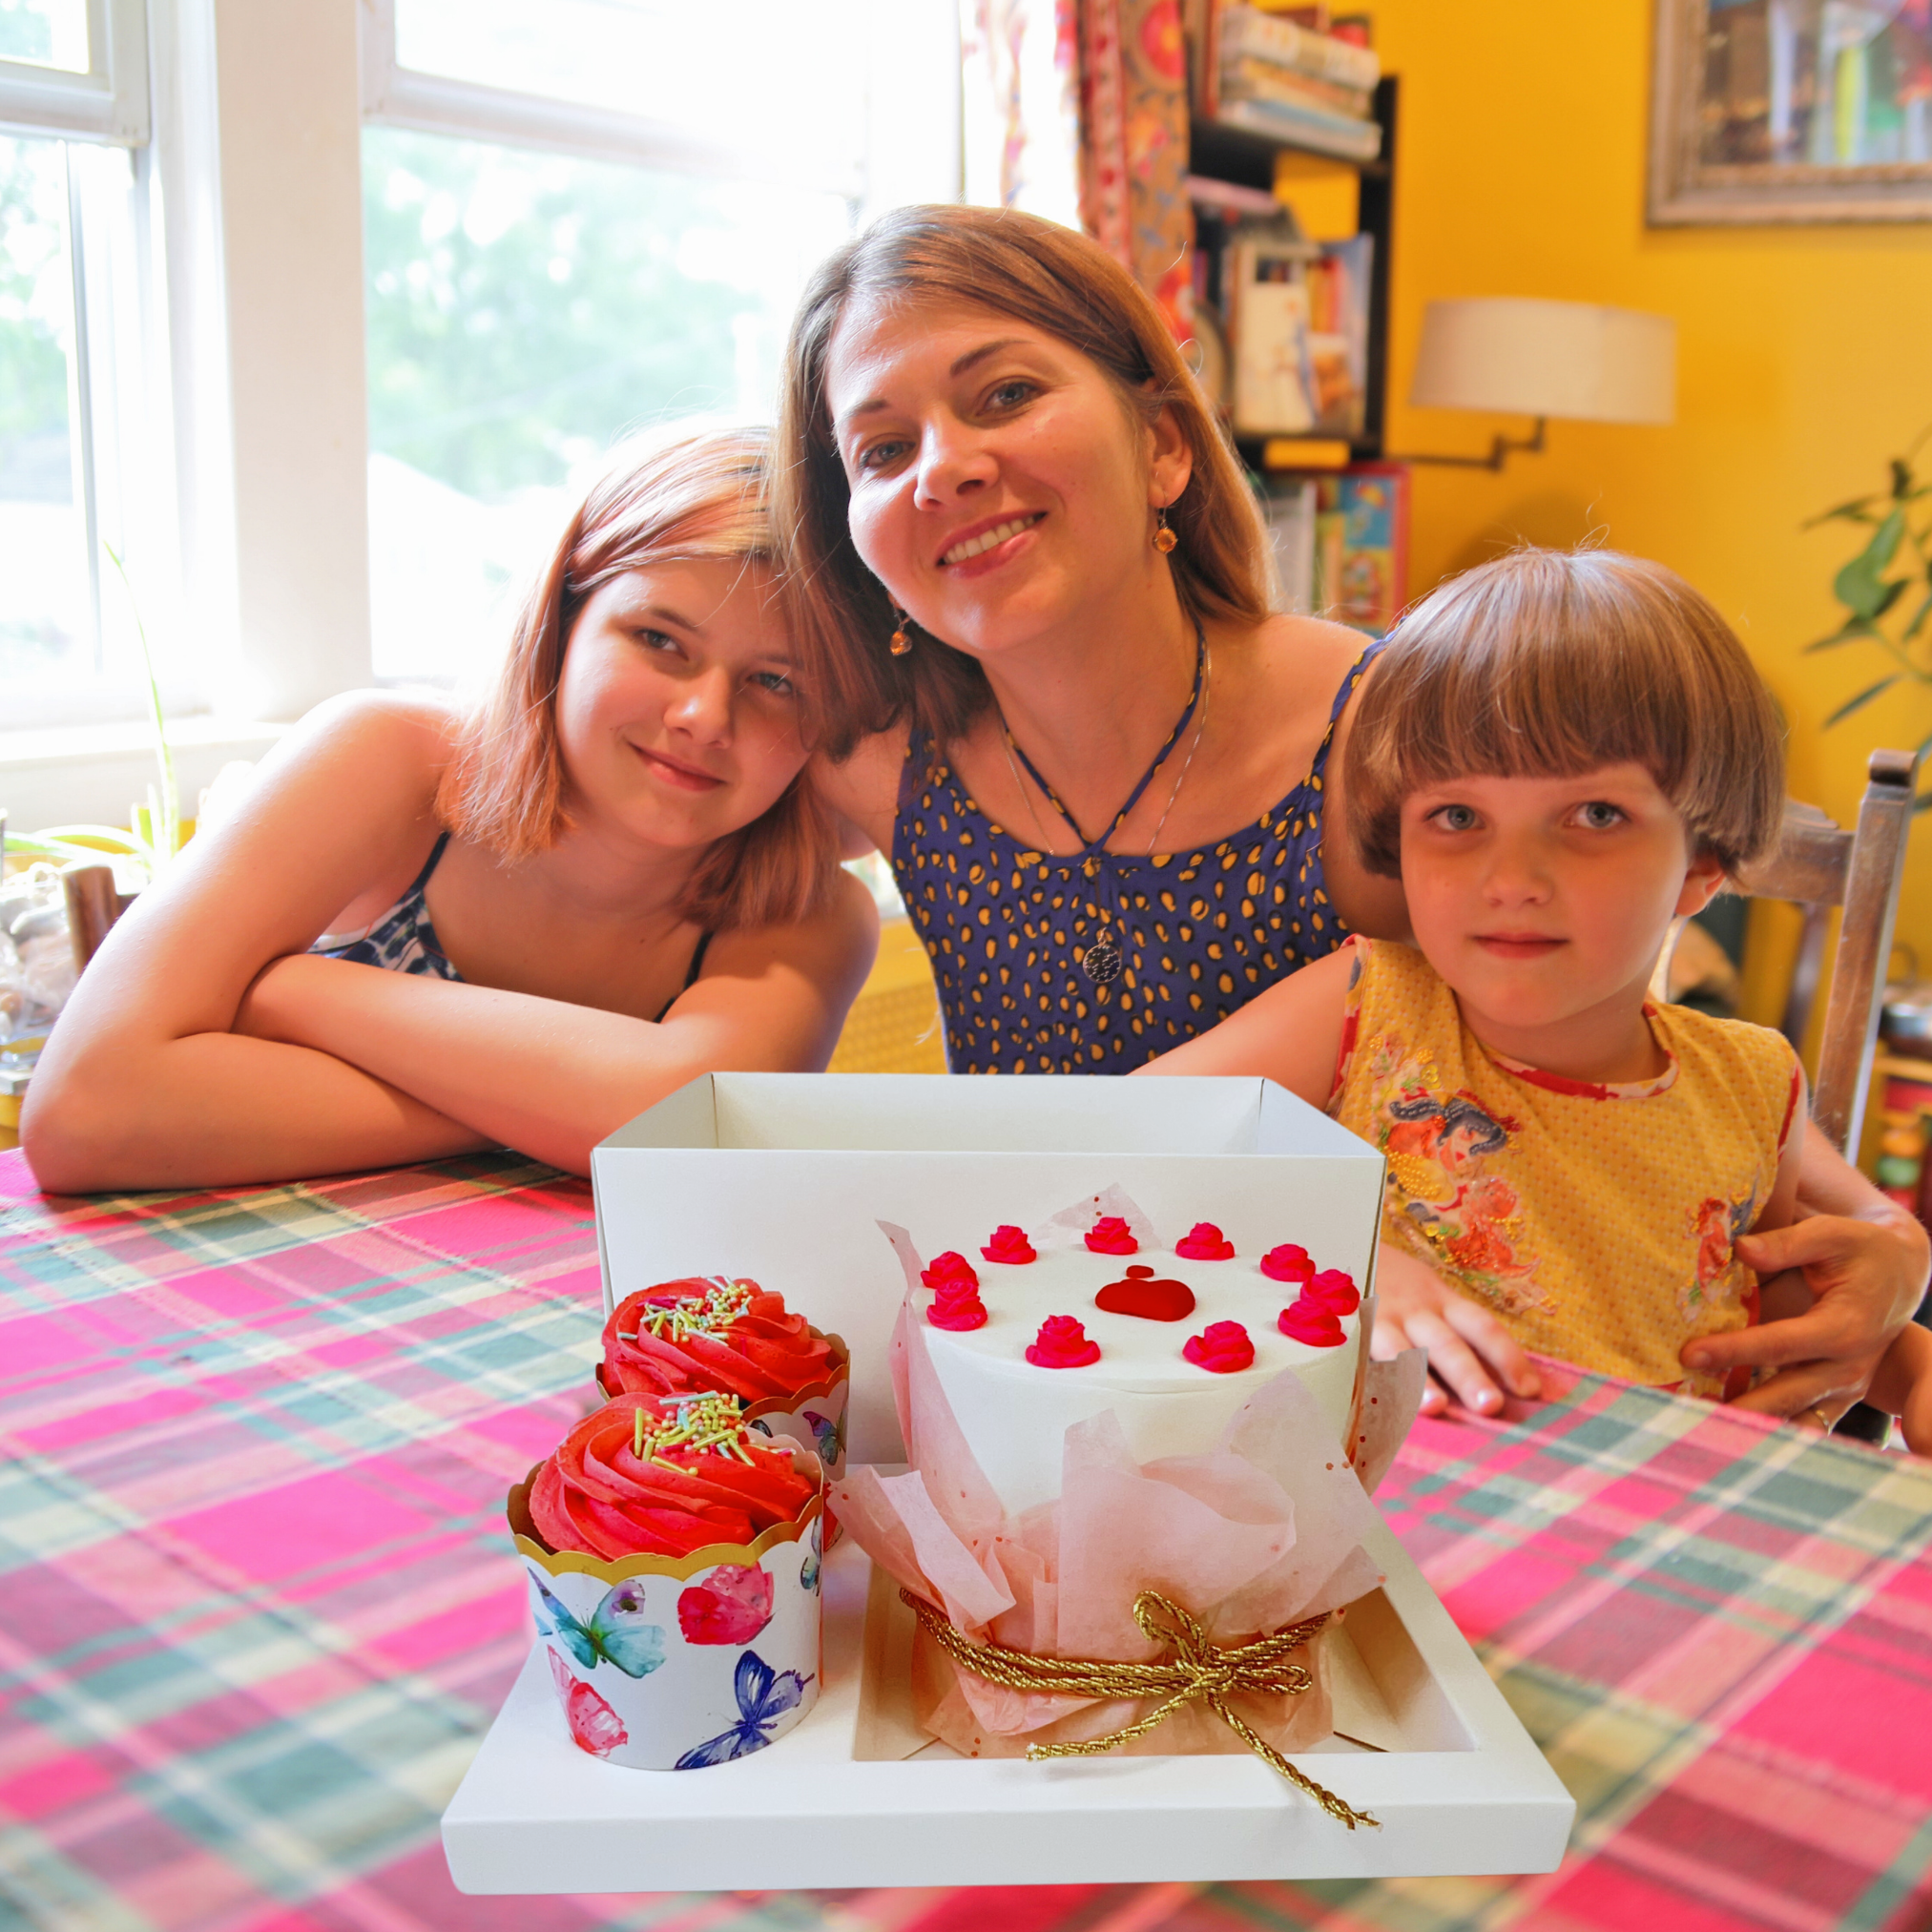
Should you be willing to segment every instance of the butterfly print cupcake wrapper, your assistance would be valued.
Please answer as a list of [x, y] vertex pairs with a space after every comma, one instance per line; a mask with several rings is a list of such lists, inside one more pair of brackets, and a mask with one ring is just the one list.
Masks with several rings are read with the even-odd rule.
[[528, 1511], [529, 1481], [510, 1493], [508, 1513], [564, 1724], [577, 1747], [614, 1765], [658, 1771], [703, 1769], [769, 1747], [808, 1714], [820, 1692], [821, 1585], [824, 1534], [821, 1489], [795, 1522], [774, 1526], [746, 1545], [713, 1545], [680, 1558], [641, 1553], [607, 1562], [581, 1552], [551, 1552], [536, 1534]]

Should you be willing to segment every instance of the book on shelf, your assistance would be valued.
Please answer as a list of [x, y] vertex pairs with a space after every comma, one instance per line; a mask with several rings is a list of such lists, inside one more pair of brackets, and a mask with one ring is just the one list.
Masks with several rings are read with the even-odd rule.
[[1238, 436], [1303, 435], [1315, 429], [1308, 340], [1308, 290], [1300, 269], [1309, 245], [1290, 239], [1238, 232], [1231, 251], [1230, 277], [1233, 383], [1232, 426]]
[[1245, 57], [1340, 86], [1372, 92], [1381, 75], [1379, 58], [1371, 49], [1326, 34], [1314, 33], [1287, 19], [1267, 14], [1249, 5], [1215, 5], [1210, 0], [1205, 24], [1213, 31], [1213, 45], [1203, 47], [1203, 53], [1212, 53], [1218, 67], [1236, 57]]
[[1220, 126], [1237, 128], [1319, 153], [1355, 161], [1371, 161], [1380, 156], [1382, 132], [1378, 122], [1354, 119], [1313, 108], [1299, 107], [1270, 99], [1221, 99], [1212, 118]]
[[1313, 608], [1323, 615], [1376, 636], [1386, 634], [1398, 618], [1407, 599], [1409, 469], [1402, 463], [1372, 463], [1315, 479]]
[[1374, 256], [1373, 236], [1314, 245], [1301, 238], [1291, 219], [1238, 224], [1234, 233], [1226, 279], [1233, 367], [1232, 424], [1236, 435], [1314, 437], [1351, 442], [1362, 435], [1366, 417], [1369, 293]]
[[1244, 55], [1236, 55], [1223, 61], [1220, 90], [1222, 101], [1242, 98], [1270, 99], [1360, 120], [1372, 119], [1372, 93], [1368, 91], [1319, 79]]
[[1315, 481], [1308, 478], [1266, 478], [1258, 492], [1274, 567], [1275, 590], [1271, 610], [1308, 615], [1316, 610], [1316, 523], [1319, 507]]

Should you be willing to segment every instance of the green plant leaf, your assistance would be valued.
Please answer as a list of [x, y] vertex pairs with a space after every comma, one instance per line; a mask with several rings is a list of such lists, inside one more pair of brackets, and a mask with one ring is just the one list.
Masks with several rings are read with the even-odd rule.
[[1862, 640], [1880, 640], [1882, 634], [1874, 624], [1862, 618], [1852, 617], [1837, 632], [1802, 646], [1803, 654], [1807, 654], [1839, 647], [1849, 642]]
[[1915, 815], [1923, 813], [1932, 808], [1932, 792], [1919, 794], [1915, 801], [1913, 811]]
[[1932, 592], [1928, 592], [1901, 634], [1901, 642], [1909, 643], [1915, 638], [1925, 624], [1928, 614], [1932, 614]]
[[1883, 613], [1900, 593], [1883, 581], [1883, 573], [1893, 560], [1904, 531], [1905, 522], [1903, 509], [1896, 508], [1881, 521], [1865, 549], [1839, 571], [1834, 580], [1833, 591], [1839, 601], [1857, 615], [1871, 620]]
[[1868, 507], [1878, 499], [1868, 495], [1835, 507], [1805, 520], [1800, 526], [1801, 530], [1815, 529], [1831, 520], [1846, 520], [1868, 524], [1878, 521]]
[[1902, 674], [1894, 673], [1880, 680], [1842, 704], [1824, 720], [1824, 728], [1835, 725], [1863, 707], [1891, 687], [1901, 681]]

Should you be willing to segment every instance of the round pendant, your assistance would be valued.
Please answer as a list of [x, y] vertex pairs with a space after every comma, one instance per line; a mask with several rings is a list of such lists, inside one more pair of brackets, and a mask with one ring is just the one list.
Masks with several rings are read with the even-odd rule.
[[1087, 976], [1096, 984], [1105, 985], [1119, 975], [1122, 963], [1119, 948], [1110, 941], [1103, 939], [1088, 949], [1081, 957], [1081, 966]]

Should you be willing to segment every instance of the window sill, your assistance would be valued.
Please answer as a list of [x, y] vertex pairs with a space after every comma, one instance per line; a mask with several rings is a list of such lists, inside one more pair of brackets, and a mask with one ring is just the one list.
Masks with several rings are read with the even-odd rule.
[[[0, 733], [0, 803], [15, 831], [30, 832], [50, 825], [79, 822], [125, 824], [133, 802], [142, 800], [157, 775], [151, 726], [135, 721]], [[200, 792], [228, 761], [259, 759], [289, 727], [285, 724], [192, 716], [166, 720], [182, 810], [192, 817]]]

